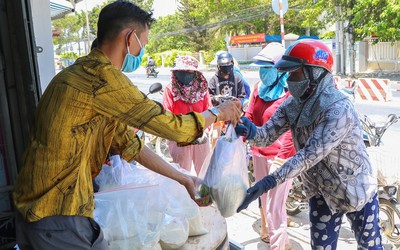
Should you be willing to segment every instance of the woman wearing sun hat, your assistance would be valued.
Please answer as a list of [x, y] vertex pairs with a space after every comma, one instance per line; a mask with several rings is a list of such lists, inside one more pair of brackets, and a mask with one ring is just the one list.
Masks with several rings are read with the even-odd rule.
[[[183, 115], [192, 112], [202, 112], [211, 108], [212, 106], [210, 96], [208, 90], [208, 84], [206, 79], [198, 69], [198, 60], [191, 56], [180, 56], [175, 61], [175, 65], [171, 72], [171, 80], [165, 90], [163, 98], [163, 104], [165, 108], [175, 114], [181, 114]], [[172, 141], [168, 141], [169, 150], [174, 162], [179, 164], [183, 168], [190, 171], [193, 163], [196, 173], [198, 174], [205, 158], [210, 151], [210, 146], [207, 135], [204, 133], [202, 138], [198, 139], [192, 145], [182, 146], [177, 143]]]

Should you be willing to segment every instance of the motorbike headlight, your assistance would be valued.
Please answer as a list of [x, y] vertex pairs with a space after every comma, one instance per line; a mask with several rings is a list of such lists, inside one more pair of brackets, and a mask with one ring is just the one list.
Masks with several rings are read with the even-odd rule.
[[397, 187], [395, 186], [385, 186], [384, 189], [386, 193], [390, 196], [394, 196], [395, 195], [397, 191]]

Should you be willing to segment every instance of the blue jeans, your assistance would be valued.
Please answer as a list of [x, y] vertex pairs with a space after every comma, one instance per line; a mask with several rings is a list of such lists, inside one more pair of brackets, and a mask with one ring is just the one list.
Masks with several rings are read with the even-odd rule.
[[[310, 229], [311, 237], [311, 243], [312, 249], [331, 249], [333, 250], [337, 248], [337, 243], [344, 213], [338, 213], [332, 214], [325, 201], [322, 196], [314, 196], [309, 201], [310, 211], [309, 215], [311, 227]], [[351, 224], [351, 227], [358, 245], [358, 249], [383, 249], [381, 241], [382, 240], [380, 232], [379, 219], [379, 202], [376, 194], [368, 203], [366, 203], [363, 209], [359, 211], [348, 213], [345, 214]]]

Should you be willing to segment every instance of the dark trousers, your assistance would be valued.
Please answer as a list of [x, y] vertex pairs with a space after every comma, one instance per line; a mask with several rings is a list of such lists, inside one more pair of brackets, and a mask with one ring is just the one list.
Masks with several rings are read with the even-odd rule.
[[[332, 214], [323, 197], [317, 197], [313, 196], [309, 201], [310, 210], [309, 215], [311, 227], [311, 243], [312, 249], [330, 249], [335, 250], [337, 247], [337, 243], [342, 222], [343, 213], [336, 213]], [[348, 213], [345, 214], [350, 223], [358, 245], [358, 249], [379, 250], [383, 250], [381, 239], [379, 220], [379, 202], [376, 194], [372, 200], [365, 204], [364, 208], [359, 211]]]
[[17, 212], [16, 217], [16, 228], [17, 244], [21, 250], [30, 250], [59, 249], [63, 250], [82, 249], [109, 250], [108, 243], [104, 238], [103, 232], [98, 224], [91, 218], [80, 216], [55, 216], [47, 217], [35, 222], [28, 222], [23, 218], [21, 214]]

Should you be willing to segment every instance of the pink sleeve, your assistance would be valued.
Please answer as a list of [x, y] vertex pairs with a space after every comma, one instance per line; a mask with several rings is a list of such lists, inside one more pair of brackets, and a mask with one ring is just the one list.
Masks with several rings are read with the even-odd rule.
[[280, 139], [282, 143], [282, 145], [276, 157], [283, 159], [287, 159], [293, 156], [296, 152], [295, 148], [294, 147], [291, 131], [288, 131], [282, 135]]

